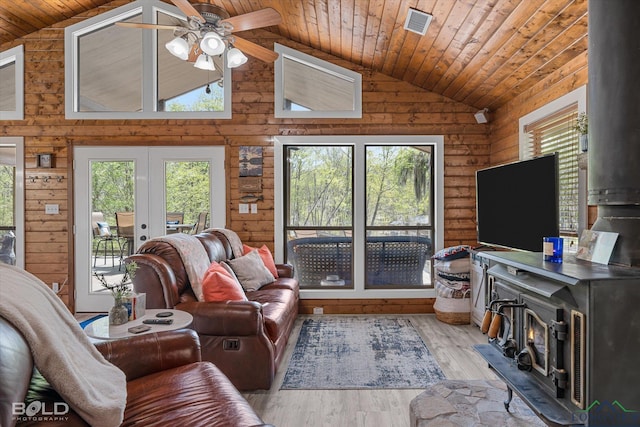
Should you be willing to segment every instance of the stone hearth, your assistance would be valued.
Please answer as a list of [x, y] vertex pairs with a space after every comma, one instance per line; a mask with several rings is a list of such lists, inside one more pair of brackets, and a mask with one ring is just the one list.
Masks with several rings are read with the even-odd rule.
[[506, 411], [503, 403], [507, 396], [506, 387], [502, 381], [494, 380], [473, 380], [469, 381], [455, 380], [447, 380], [435, 384], [413, 399], [410, 405], [410, 427], [460, 427], [464, 426], [517, 427], [546, 426], [528, 407], [524, 402], [515, 395], [510, 405], [510, 412]]

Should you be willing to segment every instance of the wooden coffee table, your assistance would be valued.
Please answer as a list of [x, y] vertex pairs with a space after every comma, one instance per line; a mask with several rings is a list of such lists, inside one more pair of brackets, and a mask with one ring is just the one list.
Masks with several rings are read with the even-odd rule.
[[[140, 318], [121, 325], [109, 325], [109, 320], [108, 316], [96, 320], [87, 325], [84, 330], [87, 335], [92, 338], [104, 340], [110, 340], [127, 338], [138, 335], [179, 329], [189, 327], [193, 320], [192, 315], [186, 311], [166, 309], [147, 309], [144, 316]], [[169, 325], [150, 324], [150, 330], [137, 334], [133, 334], [128, 331], [129, 328], [143, 324], [143, 320], [157, 318], [156, 314], [162, 312], [171, 312], [174, 314], [167, 319], [173, 319], [173, 323]]]

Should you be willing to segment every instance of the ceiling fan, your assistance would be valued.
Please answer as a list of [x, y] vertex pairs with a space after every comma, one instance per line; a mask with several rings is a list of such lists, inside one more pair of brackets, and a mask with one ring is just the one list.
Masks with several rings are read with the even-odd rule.
[[279, 24], [282, 19], [279, 13], [271, 8], [267, 8], [232, 17], [223, 8], [207, 3], [200, 3], [192, 5], [188, 0], [170, 0], [187, 18], [186, 26], [162, 25], [142, 23], [122, 22], [116, 22], [118, 26], [163, 30], [173, 30], [175, 38], [164, 45], [170, 53], [183, 60], [194, 63], [195, 67], [206, 70], [215, 70], [212, 56], [222, 55], [227, 50], [226, 58], [228, 68], [234, 68], [244, 64], [247, 60], [246, 54], [266, 62], [274, 62], [278, 57], [277, 53], [245, 39], [238, 37], [233, 33]]

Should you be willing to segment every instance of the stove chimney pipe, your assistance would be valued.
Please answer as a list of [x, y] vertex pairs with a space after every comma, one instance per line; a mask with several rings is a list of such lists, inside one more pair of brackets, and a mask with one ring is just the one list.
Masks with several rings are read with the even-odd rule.
[[640, 0], [588, 0], [588, 28], [589, 32], [588, 65], [589, 167], [589, 203], [598, 205], [598, 218], [591, 230], [617, 232], [619, 236], [610, 263], [640, 267]]

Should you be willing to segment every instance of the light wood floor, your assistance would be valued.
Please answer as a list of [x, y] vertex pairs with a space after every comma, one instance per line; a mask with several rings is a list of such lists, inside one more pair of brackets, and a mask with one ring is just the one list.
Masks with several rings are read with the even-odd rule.
[[[365, 426], [378, 427], [409, 426], [409, 402], [422, 391], [418, 389], [384, 390], [279, 390], [303, 320], [311, 316], [301, 315], [297, 320], [282, 363], [278, 370], [273, 387], [269, 390], [244, 393], [245, 397], [264, 421], [279, 427], [361, 427]], [[438, 321], [433, 314], [420, 315], [384, 316], [409, 318], [420, 334], [442, 369], [448, 379], [496, 379], [495, 375], [489, 370], [486, 363], [473, 350], [472, 345], [478, 343], [486, 343], [486, 338], [475, 325], [457, 326], [449, 325]]]

